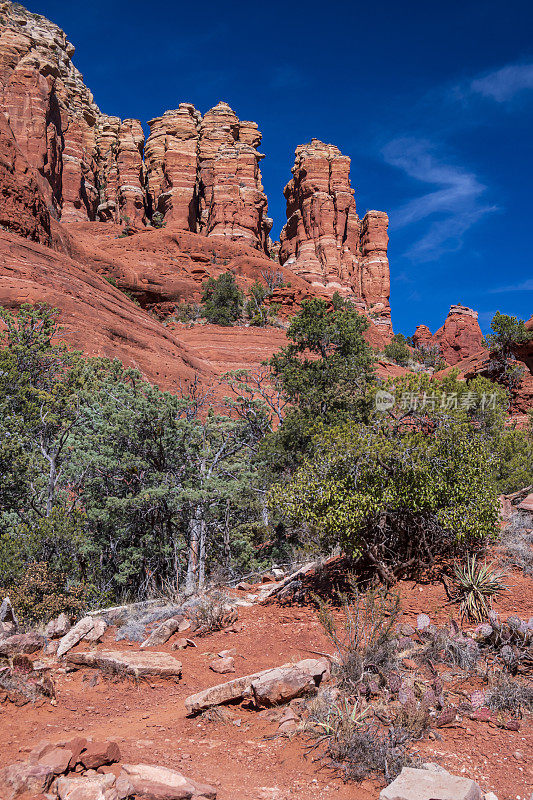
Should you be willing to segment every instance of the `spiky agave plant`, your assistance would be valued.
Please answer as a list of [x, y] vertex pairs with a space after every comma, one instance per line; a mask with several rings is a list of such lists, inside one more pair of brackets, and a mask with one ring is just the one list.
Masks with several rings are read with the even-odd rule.
[[456, 592], [456, 598], [461, 604], [461, 616], [475, 622], [480, 622], [487, 617], [491, 608], [493, 599], [508, 588], [503, 581], [504, 573], [493, 569], [491, 564], [479, 563], [475, 555], [471, 557], [467, 557], [466, 564], [457, 564], [454, 568], [454, 580]]

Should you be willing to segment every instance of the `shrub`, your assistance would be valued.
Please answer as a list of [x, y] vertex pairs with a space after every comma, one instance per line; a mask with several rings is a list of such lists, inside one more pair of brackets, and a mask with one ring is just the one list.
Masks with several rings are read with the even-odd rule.
[[400, 611], [399, 597], [390, 596], [382, 590], [371, 590], [362, 596], [353, 585], [353, 596], [344, 595], [342, 606], [343, 624], [339, 623], [324, 604], [320, 604], [319, 618], [327, 635], [337, 649], [338, 661], [333, 670], [339, 675], [339, 687], [353, 692], [359, 687], [366, 673], [370, 670], [374, 673], [384, 673], [395, 667], [395, 644], [392, 636]]
[[276, 485], [270, 493], [270, 502], [296, 524], [303, 525], [322, 537], [325, 545], [338, 546], [358, 561], [358, 568], [370, 567], [384, 583], [391, 584], [397, 577], [420, 574], [421, 569], [433, 566], [436, 558], [478, 547], [496, 533], [497, 501], [493, 479], [486, 465], [490, 463], [490, 452], [487, 444], [470, 425], [445, 421], [441, 424], [427, 420], [427, 430], [423, 420], [407, 429], [388, 423], [377, 429], [352, 423], [330, 428], [315, 437], [315, 453], [297, 471], [290, 482]]
[[504, 561], [511, 566], [520, 569], [526, 576], [533, 577], [533, 533], [529, 516], [526, 512], [516, 512], [508, 524], [503, 531], [501, 540], [502, 544], [503, 554]]
[[204, 315], [210, 323], [229, 326], [239, 319], [242, 313], [243, 299], [243, 293], [237, 286], [234, 274], [228, 271], [222, 274], [216, 279], [210, 277], [203, 285], [202, 301], [204, 305]]
[[196, 633], [198, 636], [202, 633], [210, 633], [222, 630], [236, 621], [238, 615], [236, 610], [228, 605], [228, 599], [223, 593], [215, 592], [202, 598], [198, 604], [194, 609], [194, 618], [197, 626]]
[[391, 342], [384, 347], [384, 352], [385, 356], [401, 366], [407, 366], [411, 355], [411, 350], [407, 345], [405, 337], [401, 334], [395, 334], [393, 337]]
[[488, 370], [490, 377], [502, 383], [510, 389], [513, 390], [520, 386], [525, 370], [524, 365], [518, 362], [513, 352], [513, 346], [524, 344], [533, 337], [533, 333], [526, 329], [524, 321], [512, 316], [502, 314], [498, 311], [493, 318], [491, 325], [492, 332], [485, 337], [484, 343], [490, 352], [490, 358]]
[[461, 603], [461, 615], [472, 621], [480, 622], [488, 617], [494, 598], [499, 596], [507, 588], [502, 580], [504, 574], [494, 570], [486, 563], [479, 563], [474, 554], [472, 557], [468, 556], [465, 564], [456, 564], [453, 571], [456, 600]]
[[427, 345], [421, 344], [414, 348], [412, 355], [413, 359], [426, 367], [431, 368], [437, 371], [446, 368], [448, 365], [444, 358], [438, 345]]
[[59, 573], [51, 573], [48, 563], [31, 563], [26, 569], [24, 573], [17, 583], [10, 586], [8, 590], [0, 587], [0, 597], [8, 593], [17, 616], [24, 622], [28, 624], [34, 624], [48, 621], [65, 612], [72, 621], [87, 607], [91, 599], [91, 589], [81, 584], [69, 586], [66, 576]]
[[164, 216], [161, 212], [157, 211], [153, 213], [151, 221], [152, 227], [159, 229], [165, 227]]
[[502, 676], [498, 682], [492, 686], [486, 699], [486, 703], [489, 708], [498, 711], [509, 711], [519, 715], [523, 709], [529, 711], [533, 711], [533, 687], [529, 686], [525, 686], [512, 679], [507, 676]]

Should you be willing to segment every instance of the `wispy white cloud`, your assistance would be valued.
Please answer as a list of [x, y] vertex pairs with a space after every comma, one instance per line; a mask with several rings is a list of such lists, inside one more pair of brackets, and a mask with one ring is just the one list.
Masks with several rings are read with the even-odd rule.
[[436, 148], [429, 140], [409, 137], [402, 137], [389, 142], [383, 150], [383, 157], [387, 163], [400, 169], [409, 177], [424, 183], [433, 184], [435, 188], [406, 203], [391, 214], [391, 227], [396, 229], [430, 218], [426, 233], [411, 246], [406, 255], [416, 261], [426, 261], [435, 260], [445, 253], [461, 249], [465, 232], [487, 214], [497, 210], [496, 206], [487, 205], [482, 198], [487, 188], [475, 175], [459, 166], [445, 162], [436, 152]]
[[525, 90], [533, 90], [533, 63], [507, 65], [472, 80], [469, 85], [470, 91], [501, 103], [509, 101]]
[[497, 293], [516, 292], [533, 291], [533, 279], [528, 279], [524, 281], [514, 284], [493, 288], [489, 290], [489, 293]]

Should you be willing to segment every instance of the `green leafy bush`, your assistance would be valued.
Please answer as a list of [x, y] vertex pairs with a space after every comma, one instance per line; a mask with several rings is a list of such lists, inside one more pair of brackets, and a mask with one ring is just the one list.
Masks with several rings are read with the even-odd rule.
[[372, 568], [385, 583], [389, 584], [401, 576], [420, 573], [423, 568], [431, 566], [437, 557], [477, 547], [496, 534], [497, 500], [493, 478], [489, 469], [490, 455], [486, 442], [468, 424], [447, 421], [441, 425], [431, 426], [431, 431], [386, 425], [374, 429], [353, 422], [330, 428], [316, 437], [314, 455], [303, 464], [288, 484], [279, 484], [271, 491], [271, 503], [282, 511], [294, 524], [306, 526], [322, 537], [325, 546], [339, 546], [349, 555]]
[[210, 277], [203, 285], [202, 301], [204, 305], [204, 315], [210, 323], [226, 326], [230, 326], [240, 318], [242, 311], [244, 294], [237, 286], [234, 274], [229, 271], [221, 274], [217, 279]]
[[406, 367], [411, 356], [411, 351], [407, 344], [405, 337], [401, 334], [395, 334], [393, 337], [391, 342], [384, 347], [384, 352], [385, 356], [400, 365]]

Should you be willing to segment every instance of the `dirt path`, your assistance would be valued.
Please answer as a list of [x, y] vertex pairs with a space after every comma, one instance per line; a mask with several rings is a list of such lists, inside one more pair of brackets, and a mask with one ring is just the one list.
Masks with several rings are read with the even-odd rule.
[[[40, 739], [59, 741], [80, 733], [98, 739], [115, 739], [119, 743], [124, 761], [160, 764], [183, 771], [187, 776], [217, 786], [219, 800], [307, 800], [332, 797], [342, 800], [375, 800], [379, 794], [380, 784], [366, 780], [362, 785], [344, 784], [337, 775], [305, 755], [305, 739], [276, 737], [276, 724], [268, 721], [266, 715], [235, 708], [233, 720], [209, 722], [204, 718], [186, 718], [184, 703], [185, 696], [225, 680], [208, 669], [214, 653], [235, 647], [235, 677], [285, 662], [310, 657], [310, 650], [332, 652], [314, 610], [256, 606], [241, 609], [240, 620], [244, 629], [235, 633], [221, 632], [197, 639], [198, 646], [175, 654], [183, 663], [183, 679], [178, 683], [168, 681], [140, 682], [103, 680], [92, 685], [98, 673], [89, 669], [57, 675], [58, 706], [24, 707], [0, 706], [0, 767], [21, 758]], [[492, 728], [484, 723], [465, 720], [458, 727], [441, 729], [436, 740], [425, 740], [417, 745], [424, 759], [437, 761], [457, 774], [464, 773], [476, 779], [484, 789], [494, 790], [500, 800], [528, 799], [533, 788], [531, 767], [533, 752], [532, 731], [524, 726], [517, 732]], [[451, 611], [441, 586], [418, 586], [405, 582], [401, 588], [405, 620], [411, 620], [422, 611], [441, 623], [448, 619]], [[519, 612], [523, 619], [533, 613], [531, 582], [513, 574], [511, 591], [504, 597], [499, 609], [504, 615]], [[114, 629], [109, 630], [103, 644], [124, 650], [137, 649], [138, 645], [114, 641]], [[170, 645], [156, 649], [170, 651]]]

